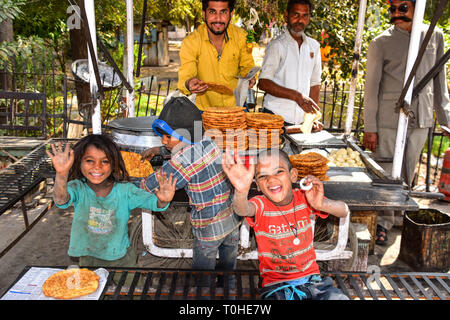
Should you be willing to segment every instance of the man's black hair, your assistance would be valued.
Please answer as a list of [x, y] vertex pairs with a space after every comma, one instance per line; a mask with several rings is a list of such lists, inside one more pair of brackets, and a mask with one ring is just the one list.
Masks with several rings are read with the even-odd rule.
[[208, 7], [209, 2], [213, 1], [220, 2], [228, 2], [228, 6], [230, 10], [230, 12], [234, 10], [235, 4], [235, 0], [202, 0], [202, 11], [206, 11], [206, 10]]
[[289, 13], [295, 4], [299, 4], [308, 5], [310, 13], [312, 12], [314, 7], [313, 6], [312, 2], [309, 0], [289, 0], [287, 6], [287, 10]]

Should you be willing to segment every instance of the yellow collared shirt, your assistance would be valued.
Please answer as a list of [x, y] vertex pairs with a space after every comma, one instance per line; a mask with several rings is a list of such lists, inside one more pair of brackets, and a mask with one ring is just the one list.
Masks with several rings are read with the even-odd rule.
[[[180, 60], [181, 64], [178, 75], [178, 89], [185, 94], [190, 94], [185, 85], [186, 80], [195, 77], [205, 82], [212, 82], [224, 85], [233, 90], [237, 87], [238, 80], [236, 76], [245, 76], [255, 65], [251, 51], [247, 51], [246, 37], [246, 33], [243, 29], [231, 24], [228, 27], [224, 42], [221, 56], [219, 57], [217, 50], [209, 39], [206, 25], [202, 24], [192, 33], [183, 40], [180, 50]], [[197, 96], [196, 104], [199, 109], [204, 110], [210, 107], [236, 106], [234, 95], [224, 95], [209, 90], [205, 93]]]

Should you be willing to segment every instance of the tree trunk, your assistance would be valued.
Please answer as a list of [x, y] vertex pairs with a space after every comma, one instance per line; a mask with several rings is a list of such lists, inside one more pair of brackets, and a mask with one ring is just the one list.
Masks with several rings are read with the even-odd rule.
[[[74, 29], [76, 28], [70, 30], [70, 43], [71, 47], [70, 50], [72, 61], [80, 59], [88, 59], [87, 40], [84, 34], [84, 23], [81, 23], [81, 29]], [[75, 81], [75, 87], [76, 89], [78, 106], [92, 102], [91, 101], [91, 97], [90, 88], [89, 84], [79, 81]], [[84, 8], [84, 0], [77, 0], [78, 4], [81, 10], [85, 9]]]
[[[12, 19], [8, 18], [7, 19], [1, 22], [0, 23], [0, 43], [5, 42], [12, 42], [14, 38], [13, 27], [13, 23]], [[11, 79], [11, 75], [10, 75], [4, 70], [6, 72], [0, 72], [0, 90], [2, 90], [9, 91], [12, 86]], [[4, 67], [3, 62], [0, 66], [0, 70], [3, 70]]]

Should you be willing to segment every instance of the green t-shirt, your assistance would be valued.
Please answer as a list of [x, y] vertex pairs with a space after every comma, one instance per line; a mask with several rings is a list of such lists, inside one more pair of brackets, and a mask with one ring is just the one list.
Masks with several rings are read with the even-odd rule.
[[92, 189], [82, 180], [73, 180], [69, 182], [67, 187], [70, 199], [66, 204], [57, 206], [63, 209], [68, 208], [72, 203], [74, 206], [74, 215], [72, 224], [68, 254], [73, 257], [90, 256], [109, 261], [120, 259], [126, 254], [126, 251], [130, 244], [128, 233], [128, 222], [131, 210], [138, 208], [142, 208], [154, 211], [165, 211], [168, 206], [161, 208], [157, 208], [157, 196], [137, 187], [131, 183], [115, 183], [110, 193], [105, 197], [98, 197]]

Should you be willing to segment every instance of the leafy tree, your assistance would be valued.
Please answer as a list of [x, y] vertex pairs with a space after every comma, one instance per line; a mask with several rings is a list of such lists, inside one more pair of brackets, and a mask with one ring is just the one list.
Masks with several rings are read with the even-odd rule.
[[191, 26], [197, 27], [202, 21], [202, 7], [201, 0], [148, 0], [148, 16], [161, 20], [169, 22], [174, 25], [179, 26], [184, 26], [188, 32], [191, 28]]
[[17, 18], [22, 12], [20, 8], [23, 5], [27, 2], [23, 0], [0, 0], [0, 22], [2, 22], [8, 18], [13, 19]]
[[23, 13], [20, 7], [25, 4], [25, 0], [0, 0], [0, 61], [6, 61], [8, 57], [15, 53], [15, 45], [11, 41], [13, 38], [13, 34], [12, 21], [17, 18]]

